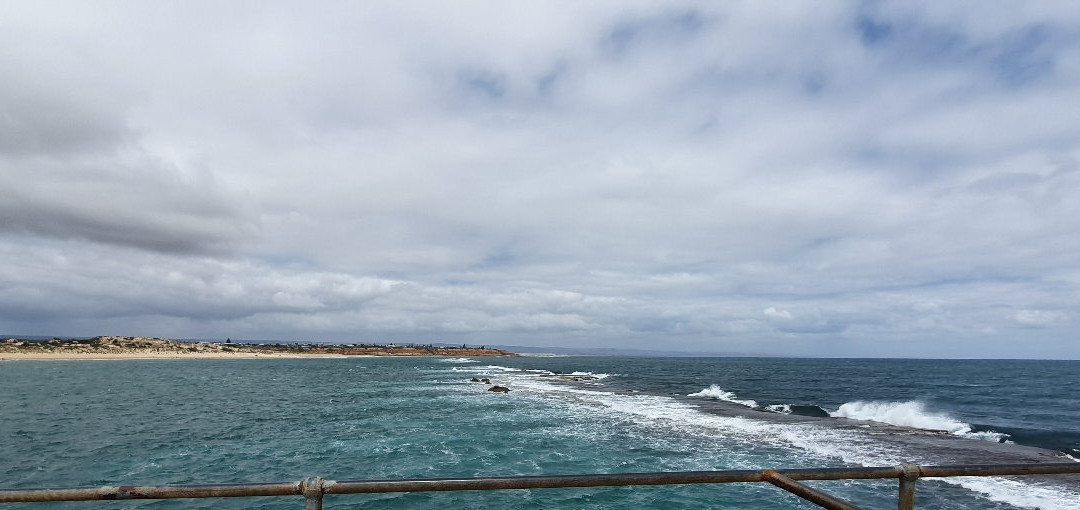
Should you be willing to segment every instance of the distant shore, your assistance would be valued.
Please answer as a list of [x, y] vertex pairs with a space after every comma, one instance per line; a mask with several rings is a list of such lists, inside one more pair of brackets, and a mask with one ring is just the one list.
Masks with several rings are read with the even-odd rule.
[[273, 358], [334, 358], [347, 357], [347, 355], [282, 353], [213, 352], [199, 353], [143, 352], [119, 352], [113, 353], [103, 352], [99, 353], [75, 352], [8, 352], [0, 351], [0, 361], [35, 360], [110, 360], [133, 359], [250, 359]]
[[514, 356], [518, 354], [498, 349], [420, 345], [332, 344], [264, 344], [221, 342], [182, 342], [170, 339], [143, 337], [98, 336], [86, 339], [54, 339], [50, 340], [0, 339], [0, 361], [31, 360], [100, 360], [123, 359], [251, 359], [274, 358], [333, 358], [355, 356]]

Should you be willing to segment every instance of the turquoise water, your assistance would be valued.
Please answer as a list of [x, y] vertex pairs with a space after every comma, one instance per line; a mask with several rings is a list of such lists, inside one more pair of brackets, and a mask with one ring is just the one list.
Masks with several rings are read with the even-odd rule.
[[[341, 359], [60, 361], [0, 363], [0, 468], [4, 488], [142, 484], [294, 481], [315, 474], [331, 480], [868, 465], [884, 465], [906, 460], [934, 463], [937, 452], [921, 439], [898, 433], [884, 439], [880, 430], [830, 426], [837, 419], [800, 419], [792, 415], [756, 413], [733, 401], [754, 399], [760, 405], [806, 404], [834, 412], [843, 404], [862, 399], [888, 403], [903, 416], [906, 402], [919, 402], [921, 415], [973, 425], [969, 434], [1015, 431], [1063, 451], [1071, 447], [1078, 407], [1068, 388], [1079, 387], [1077, 363], [980, 365], [976, 362], [726, 359], [558, 358], [443, 359], [439, 358], [349, 358]], [[773, 487], [757, 484], [702, 486], [329, 496], [326, 508], [775, 508], [815, 508]], [[919, 481], [919, 508], [1080, 508], [1076, 485], [994, 479], [958, 483]], [[3, 508], [303, 508], [298, 497], [15, 505]], [[895, 481], [817, 483], [819, 487], [871, 508], [895, 506]], [[468, 378], [484, 375], [511, 387], [510, 394], [493, 394]], [[561, 383], [549, 373], [592, 373], [602, 380]], [[930, 374], [912, 387], [897, 384], [897, 371]], [[1054, 389], [1038, 391], [1041, 376], [1056, 381]], [[995, 442], [956, 439], [963, 443], [1011, 448]], [[1007, 383], [1016, 398], [993, 393]]]

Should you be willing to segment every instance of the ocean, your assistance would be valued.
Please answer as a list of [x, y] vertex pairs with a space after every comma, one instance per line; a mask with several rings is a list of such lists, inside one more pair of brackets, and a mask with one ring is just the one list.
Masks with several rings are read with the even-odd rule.
[[[0, 488], [295, 481], [312, 475], [337, 480], [741, 469], [1012, 462], [1036, 458], [1064, 462], [1080, 456], [1080, 361], [778, 359], [774, 358], [619, 358], [615, 357], [397, 358], [354, 357], [294, 359], [202, 360], [0, 361]], [[324, 508], [406, 509], [423, 508], [664, 508], [817, 508], [765, 483], [716, 485], [327, 496]], [[1080, 509], [1080, 480], [1073, 475], [1019, 478], [924, 479], [918, 482], [919, 509], [1013, 508]], [[234, 508], [299, 509], [302, 497], [4, 505], [0, 508]], [[818, 482], [811, 484], [867, 508], [895, 508], [896, 481]], [[491, 393], [474, 376], [511, 388], [508, 394]]]

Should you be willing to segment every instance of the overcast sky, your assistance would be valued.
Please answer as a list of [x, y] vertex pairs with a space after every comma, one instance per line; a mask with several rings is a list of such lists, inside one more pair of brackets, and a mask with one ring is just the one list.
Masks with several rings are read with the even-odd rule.
[[484, 343], [845, 356], [1080, 358], [1080, 2], [577, 2], [52, 2], [0, 0], [0, 333], [15, 335], [142, 335], [195, 338]]

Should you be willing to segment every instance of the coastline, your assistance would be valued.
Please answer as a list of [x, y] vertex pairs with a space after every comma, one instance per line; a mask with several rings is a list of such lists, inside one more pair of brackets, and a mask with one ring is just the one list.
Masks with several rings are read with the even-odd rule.
[[75, 361], [79, 360], [94, 361], [150, 359], [256, 359], [279, 358], [330, 358], [367, 357], [368, 355], [319, 354], [286, 353], [274, 352], [259, 353], [239, 352], [192, 352], [188, 353], [168, 352], [124, 352], [120, 353], [100, 352], [0, 352], [0, 362], [11, 361]]
[[517, 356], [514, 352], [482, 348], [407, 345], [343, 344], [267, 344], [204, 342], [182, 342], [170, 339], [138, 337], [100, 336], [87, 339], [22, 340], [13, 338], [0, 341], [0, 361], [95, 360], [158, 359], [252, 359], [275, 358], [329, 358], [391, 356], [429, 356], [452, 357]]

